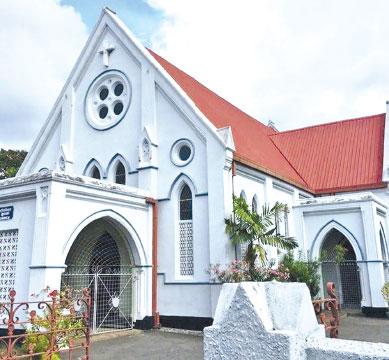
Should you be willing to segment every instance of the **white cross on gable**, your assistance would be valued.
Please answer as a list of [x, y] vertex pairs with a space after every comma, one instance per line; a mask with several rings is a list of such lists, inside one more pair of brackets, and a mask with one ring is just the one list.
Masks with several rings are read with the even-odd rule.
[[107, 43], [103, 43], [102, 48], [99, 50], [99, 54], [102, 54], [103, 58], [103, 63], [105, 67], [109, 67], [109, 57], [111, 53], [115, 50], [115, 47], [112, 45]]

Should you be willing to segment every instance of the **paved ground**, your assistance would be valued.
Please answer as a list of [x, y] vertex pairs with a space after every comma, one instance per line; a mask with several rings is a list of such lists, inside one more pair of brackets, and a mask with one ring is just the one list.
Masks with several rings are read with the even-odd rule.
[[96, 340], [92, 342], [92, 360], [124, 360], [128, 359], [167, 360], [199, 360], [203, 359], [203, 340], [202, 336], [197, 336], [163, 332], [159, 331], [135, 331], [135, 333], [130, 335], [112, 337], [106, 340]]
[[[132, 330], [131, 332], [120, 334], [115, 334], [105, 335], [99, 338], [94, 338], [92, 345], [92, 360], [108, 360], [112, 359], [117, 360], [135, 359], [144, 360], [199, 360], [203, 359], [203, 353], [202, 336], [188, 335], [158, 331], [144, 331]], [[358, 340], [389, 343], [389, 319], [379, 319], [353, 315], [346, 317], [342, 316], [340, 332], [340, 338]]]
[[362, 314], [358, 315], [354, 315], [345, 317], [345, 318], [341, 317], [341, 324], [339, 334], [339, 338], [346, 339], [363, 341], [376, 342], [380, 342], [389, 343], [389, 319], [385, 318], [374, 318], [366, 317]]

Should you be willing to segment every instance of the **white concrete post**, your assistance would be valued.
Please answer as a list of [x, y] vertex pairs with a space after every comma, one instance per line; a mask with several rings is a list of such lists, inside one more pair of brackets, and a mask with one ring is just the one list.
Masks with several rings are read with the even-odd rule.
[[364, 230], [367, 263], [366, 265], [369, 279], [374, 279], [374, 281], [369, 281], [368, 285], [370, 290], [371, 302], [370, 306], [380, 308], [387, 307], [381, 293], [381, 288], [384, 283], [384, 271], [382, 261], [378, 258], [376, 222], [376, 208], [372, 202], [367, 202], [361, 205]]
[[372, 343], [325, 338], [324, 326], [318, 324], [313, 308], [308, 288], [305, 284], [297, 283], [279, 283], [275, 282], [224, 284], [219, 299], [213, 325], [204, 329], [204, 360], [233, 360], [238, 359], [257, 360], [336, 360], [340, 359], [359, 360], [387, 360], [389, 356], [389, 344]]

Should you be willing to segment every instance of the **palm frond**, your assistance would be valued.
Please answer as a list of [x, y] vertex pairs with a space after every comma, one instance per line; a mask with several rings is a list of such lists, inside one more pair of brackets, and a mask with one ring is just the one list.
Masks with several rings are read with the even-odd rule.
[[238, 197], [233, 197], [233, 214], [229, 219], [225, 219], [226, 231], [230, 236], [232, 243], [236, 245], [246, 243], [250, 244], [250, 251], [254, 252], [263, 265], [266, 261], [266, 252], [262, 245], [267, 245], [287, 250], [291, 250], [297, 246], [296, 241], [292, 238], [276, 234], [276, 228], [275, 224], [278, 219], [282, 219], [281, 214], [288, 211], [287, 205], [277, 202], [271, 208], [266, 204], [262, 206], [262, 211], [259, 213], [252, 211], [246, 201], [242, 198]]

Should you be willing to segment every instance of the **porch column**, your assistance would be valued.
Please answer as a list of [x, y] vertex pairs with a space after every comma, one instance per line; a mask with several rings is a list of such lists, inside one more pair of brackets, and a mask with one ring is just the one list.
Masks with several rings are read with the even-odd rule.
[[[50, 228], [49, 219], [52, 214], [51, 209], [53, 200], [52, 197], [53, 182], [40, 185], [37, 189], [36, 212], [34, 231], [34, 236], [32, 246], [32, 251], [30, 269], [29, 294], [39, 294], [41, 291], [49, 286], [51, 290], [60, 290], [61, 280], [61, 275], [66, 266], [64, 264], [56, 263], [53, 259], [53, 254], [50, 249], [49, 238]], [[58, 227], [56, 231], [59, 231]]]
[[362, 304], [362, 306], [378, 308], [385, 308], [386, 304], [381, 293], [381, 289], [385, 281], [383, 265], [381, 260], [379, 257], [379, 252], [377, 246], [380, 243], [377, 240], [377, 233], [375, 225], [376, 208], [372, 202], [366, 202], [361, 207], [363, 223], [363, 227], [365, 240], [366, 258], [367, 262], [365, 267], [367, 271], [360, 275], [367, 276], [367, 282], [371, 300], [371, 304]]

